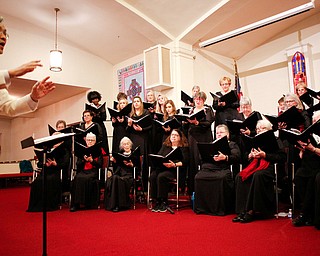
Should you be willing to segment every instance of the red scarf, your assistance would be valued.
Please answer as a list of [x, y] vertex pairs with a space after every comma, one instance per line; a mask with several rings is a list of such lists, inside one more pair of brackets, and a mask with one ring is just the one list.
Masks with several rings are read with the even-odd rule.
[[260, 159], [253, 159], [253, 160], [246, 168], [242, 170], [239, 174], [242, 178], [242, 181], [244, 181], [253, 174], [257, 171], [265, 169], [269, 166], [269, 162], [262, 158]]

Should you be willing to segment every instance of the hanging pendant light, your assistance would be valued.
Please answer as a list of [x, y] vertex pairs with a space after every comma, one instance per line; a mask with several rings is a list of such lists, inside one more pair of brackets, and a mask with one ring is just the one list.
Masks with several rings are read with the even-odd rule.
[[55, 72], [59, 72], [62, 71], [62, 51], [58, 49], [57, 37], [58, 33], [58, 24], [57, 13], [61, 10], [58, 8], [54, 8], [54, 10], [56, 14], [56, 22], [55, 33], [55, 37], [54, 50], [51, 50], [50, 53], [50, 70]]

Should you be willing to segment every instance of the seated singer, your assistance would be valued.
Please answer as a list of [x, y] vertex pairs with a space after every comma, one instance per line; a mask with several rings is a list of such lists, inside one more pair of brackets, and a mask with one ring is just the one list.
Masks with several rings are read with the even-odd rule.
[[177, 129], [173, 129], [170, 135], [164, 142], [161, 148], [158, 153], [160, 155], [165, 156], [173, 150], [180, 147], [182, 158], [180, 159], [171, 159], [167, 162], [163, 163], [163, 166], [159, 166], [155, 167], [150, 176], [151, 194], [152, 199], [156, 199], [156, 204], [152, 211], [155, 212], [166, 212], [168, 209], [168, 202], [167, 204], [168, 194], [171, 187], [170, 182], [176, 178], [177, 172], [176, 167], [186, 167], [188, 163], [189, 157], [189, 153], [187, 145], [187, 139], [181, 131]]
[[[93, 208], [97, 208], [99, 204], [98, 183], [98, 170], [102, 165], [102, 148], [99, 153], [93, 153], [85, 155], [81, 158], [80, 156], [77, 160], [77, 173], [72, 183], [71, 196], [71, 206], [70, 211], [73, 212], [79, 209], [82, 205], [88, 209]], [[96, 151], [94, 146], [96, 143], [96, 135], [90, 132], [86, 136], [86, 144], [88, 148], [92, 148], [93, 151]]]
[[[260, 147], [251, 149], [251, 150], [247, 155], [250, 164], [240, 172], [236, 177], [235, 183], [236, 185], [236, 212], [239, 215], [233, 219], [233, 222], [247, 223], [253, 221], [258, 213], [259, 214], [267, 217], [272, 215], [274, 210], [274, 188], [273, 184], [274, 176], [274, 163], [280, 163], [285, 161], [286, 157], [285, 153], [281, 149], [283, 148], [279, 139], [278, 141], [278, 149], [268, 150], [269, 152], [263, 151]], [[266, 120], [259, 120], [256, 127], [257, 130], [257, 134], [261, 134], [270, 130], [272, 130], [272, 126], [270, 122]]]
[[[213, 215], [225, 215], [233, 210], [234, 204], [234, 184], [230, 168], [231, 164], [239, 163], [240, 159], [240, 150], [236, 143], [229, 141], [230, 154], [226, 155], [220, 152], [219, 154], [214, 156], [212, 162], [202, 162], [201, 169], [195, 176], [195, 200], [194, 211], [197, 213], [203, 213]], [[216, 138], [221, 140], [225, 135], [229, 139], [229, 131], [227, 126], [223, 124], [216, 126]]]
[[138, 154], [134, 154], [132, 150], [133, 142], [127, 137], [123, 137], [120, 142], [120, 153], [128, 157], [128, 160], [117, 161], [117, 153], [115, 153], [111, 159], [117, 166], [112, 176], [107, 180], [105, 194], [105, 206], [106, 210], [112, 210], [113, 212], [117, 212], [120, 210], [125, 210], [130, 208], [131, 204], [129, 195], [130, 191], [133, 181], [133, 177], [134, 167], [139, 166], [140, 150]]

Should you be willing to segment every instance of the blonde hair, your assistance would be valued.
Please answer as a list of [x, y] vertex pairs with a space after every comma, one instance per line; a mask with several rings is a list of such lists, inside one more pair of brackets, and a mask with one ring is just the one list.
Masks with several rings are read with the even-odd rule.
[[223, 77], [219, 80], [219, 84], [220, 84], [224, 81], [226, 81], [230, 84], [228, 85], [231, 85], [231, 78], [225, 76]]
[[304, 108], [299, 98], [296, 94], [292, 93], [287, 93], [285, 96], [285, 103], [288, 100], [294, 100], [297, 104], [296, 108], [300, 110], [303, 110]]

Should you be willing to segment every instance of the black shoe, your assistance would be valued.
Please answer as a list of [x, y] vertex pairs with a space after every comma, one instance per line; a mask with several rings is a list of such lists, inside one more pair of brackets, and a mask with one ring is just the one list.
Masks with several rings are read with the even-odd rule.
[[163, 201], [158, 209], [158, 212], [166, 212], [168, 207], [168, 205], [164, 202]]
[[119, 212], [119, 207], [116, 207], [111, 210], [114, 212]]
[[232, 219], [232, 222], [239, 222], [244, 218], [245, 214], [246, 213], [240, 213], [239, 215]]
[[318, 230], [320, 230], [320, 225], [315, 225], [315, 228]]
[[307, 217], [303, 214], [300, 214], [299, 216], [292, 221], [292, 224], [296, 227], [307, 226], [311, 226], [312, 224], [312, 223], [311, 219]]
[[246, 213], [243, 218], [243, 219], [240, 220], [241, 223], [249, 223], [253, 221], [254, 219], [254, 215], [252, 214]]
[[155, 206], [154, 209], [153, 207], [151, 211], [154, 212], [159, 212], [160, 204], [161, 203], [157, 201]]
[[74, 207], [74, 206], [70, 208], [70, 212], [75, 212], [77, 210], [76, 207]]

